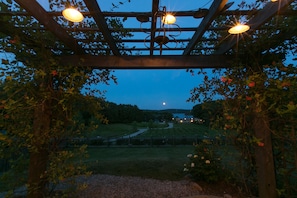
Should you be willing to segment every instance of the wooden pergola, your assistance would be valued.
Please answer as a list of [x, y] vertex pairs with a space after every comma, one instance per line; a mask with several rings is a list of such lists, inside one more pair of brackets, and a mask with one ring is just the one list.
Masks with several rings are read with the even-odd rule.
[[[225, 68], [230, 66], [230, 62], [233, 58], [242, 56], [237, 49], [239, 43], [249, 42], [248, 47], [253, 48], [253, 43], [257, 47], [258, 53], [262, 56], [271, 49], [275, 48], [288, 39], [296, 38], [297, 34], [296, 27], [277, 28], [278, 18], [297, 17], [297, 10], [292, 9], [291, 5], [296, 5], [296, 1], [290, 0], [266, 1], [261, 8], [251, 6], [248, 10], [235, 8], [226, 0], [212, 0], [208, 7], [198, 7], [191, 11], [184, 11], [167, 9], [167, 11], [173, 13], [177, 19], [182, 18], [194, 20], [191, 27], [183, 26], [178, 22], [170, 27], [159, 26], [158, 20], [162, 16], [165, 5], [161, 5], [159, 0], [152, 0], [149, 12], [138, 11], [136, 6], [125, 12], [107, 11], [102, 11], [100, 1], [92, 0], [77, 0], [82, 12], [85, 17], [85, 21], [79, 24], [71, 23], [65, 20], [61, 13], [66, 6], [57, 3], [53, 9], [48, 8], [43, 0], [14, 0], [15, 9], [0, 9], [0, 32], [13, 39], [17, 35], [25, 49], [33, 53], [37, 43], [29, 32], [44, 36], [41, 41], [48, 41], [37, 47], [46, 49], [48, 53], [52, 53], [53, 57], [58, 57], [61, 64], [91, 67], [95, 69], [179, 69], [202, 68]], [[267, 125], [267, 118], [257, 113], [253, 118], [255, 136], [265, 142], [265, 147], [255, 148], [260, 197], [277, 197], [275, 181], [271, 137], [271, 132]], [[244, 18], [250, 29], [242, 34], [231, 35], [227, 32], [235, 18]], [[269, 42], [264, 46], [257, 46], [257, 36], [262, 32], [269, 32]], [[22, 24], [23, 17], [29, 20], [32, 24]], [[37, 161], [44, 156], [35, 156]], [[41, 109], [39, 118], [44, 115]], [[129, 5], [128, 1], [119, 3]], [[131, 20], [130, 26], [125, 22]], [[51, 40], [46, 39], [50, 34]], [[179, 36], [171, 36], [177, 33]], [[197, 5], [201, 1], [196, 1]]]
[[[174, 26], [165, 29], [167, 35], [173, 32], [190, 35], [186, 37], [182, 36], [173, 37], [169, 36], [167, 41], [163, 41], [164, 37], [159, 41], [156, 36], [165, 31], [163, 28], [158, 26], [158, 13], [161, 7], [159, 0], [152, 0], [151, 5], [151, 11], [147, 12], [140, 12], [134, 11], [130, 12], [102, 11], [99, 2], [94, 0], [83, 0], [82, 3], [86, 7], [82, 11], [83, 15], [90, 21], [94, 22], [97, 26], [77, 26], [72, 23], [63, 22], [62, 10], [58, 11], [51, 11], [44, 8], [42, 1], [30, 0], [14, 0], [22, 9], [15, 11], [0, 11], [1, 18], [5, 16], [31, 16], [38, 21], [40, 27], [34, 27], [35, 30], [48, 31], [52, 33], [60, 44], [57, 46], [54, 45], [46, 47], [60, 51], [67, 52], [68, 55], [63, 55], [63, 62], [70, 64], [79, 64], [83, 66], [91, 66], [95, 68], [118, 69], [142, 69], [203, 68], [215, 68], [226, 67], [232, 58], [232, 52], [234, 52], [236, 45], [244, 39], [249, 39], [253, 38], [253, 34], [258, 31], [267, 28], [264, 24], [268, 23], [276, 17], [282, 15], [286, 16], [297, 15], [297, 11], [287, 9], [294, 0], [280, 0], [276, 2], [272, 2], [268, 1], [262, 9], [252, 9], [248, 10], [232, 9], [232, 2], [227, 4], [227, 0], [214, 0], [208, 8], [198, 8], [194, 11], [182, 11], [168, 10], [168, 12], [174, 13], [177, 19], [182, 18], [193, 18], [199, 24], [191, 27]], [[215, 21], [222, 17], [246, 17], [246, 24], [250, 26], [250, 29], [242, 35], [231, 35], [227, 32], [231, 25], [218, 25]], [[120, 20], [127, 19], [134, 19], [145, 16], [149, 21], [146, 23], [147, 27], [141, 27], [141, 22], [137, 21], [133, 23], [133, 27], [125, 27], [125, 25], [118, 30], [108, 25], [107, 20], [112, 18], [116, 18]], [[288, 30], [288, 32], [278, 32], [274, 36], [279, 43], [297, 34], [293, 31]], [[132, 34], [144, 33], [149, 36], [135, 36], [124, 38], [115, 37], [114, 33], [118, 31], [128, 32]], [[2, 32], [13, 35], [13, 32], [7, 28], [0, 28]], [[91, 39], [86, 34], [97, 34], [101, 35], [95, 39]], [[6, 27], [5, 22], [0, 19], [0, 27]], [[159, 43], [158, 42], [166, 42], [169, 47]], [[26, 36], [25, 32], [27, 28], [23, 28], [22, 33]], [[218, 36], [209, 37], [210, 34]], [[132, 10], [136, 9], [131, 7]]]

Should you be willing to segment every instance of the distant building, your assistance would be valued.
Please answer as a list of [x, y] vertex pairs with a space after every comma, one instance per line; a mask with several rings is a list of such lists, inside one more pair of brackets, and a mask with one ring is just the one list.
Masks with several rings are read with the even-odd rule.
[[195, 119], [193, 115], [188, 115], [184, 113], [173, 113], [173, 116], [172, 121], [174, 121], [180, 123], [200, 123], [200, 124], [204, 123], [204, 120], [202, 119], [196, 118]]

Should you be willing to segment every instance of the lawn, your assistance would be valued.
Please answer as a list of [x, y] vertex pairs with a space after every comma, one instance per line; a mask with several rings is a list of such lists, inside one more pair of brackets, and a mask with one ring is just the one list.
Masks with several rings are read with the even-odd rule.
[[[87, 136], [91, 137], [95, 137], [99, 136], [104, 138], [113, 137], [118, 137], [130, 134], [136, 132], [138, 129], [143, 128], [147, 128], [149, 124], [150, 123], [144, 122], [139, 122], [141, 123], [134, 122], [136, 123], [126, 124], [119, 123], [115, 124], [110, 124], [104, 125], [106, 124], [100, 124], [96, 130], [92, 132]], [[167, 124], [163, 123], [153, 123], [151, 126], [151, 127], [156, 128], [163, 129], [161, 128], [167, 127]]]
[[194, 148], [193, 146], [177, 146], [175, 147], [139, 147], [105, 148], [100, 147], [88, 149], [89, 157], [86, 162], [89, 168], [93, 173], [104, 174], [120, 175], [137, 176], [149, 178], [154, 178], [164, 180], [178, 180], [184, 177], [183, 164], [187, 162], [187, 154], [192, 153]]
[[[194, 151], [193, 145], [183, 145], [181, 146], [159, 146], [149, 147], [151, 146], [137, 147], [92, 147], [88, 148], [89, 157], [86, 161], [88, 168], [94, 173], [103, 174], [122, 175], [137, 176], [149, 178], [153, 178], [167, 180], [177, 180], [183, 178], [185, 174], [183, 171], [183, 165], [188, 162], [186, 155]], [[210, 130], [207, 126], [188, 123], [184, 123], [180, 124], [176, 123], [173, 128], [166, 129], [161, 124], [159, 128], [153, 128], [142, 134], [136, 137], [139, 138], [162, 137], [174, 137], [178, 138], [185, 137], [197, 137], [201, 138], [206, 137], [215, 137], [219, 135], [218, 131]], [[112, 137], [126, 135], [135, 132], [135, 128], [146, 128], [143, 123], [139, 124], [133, 123], [135, 124], [113, 124], [100, 126], [98, 130], [92, 135], [98, 135], [102, 137]]]
[[206, 137], [211, 137], [213, 138], [219, 135], [220, 135], [218, 131], [210, 129], [207, 126], [203, 125], [188, 123], [175, 123], [173, 128], [163, 129], [165, 128], [158, 129], [154, 128], [150, 129], [146, 132], [138, 136], [139, 137], [144, 137], [142, 138], [149, 137], [174, 137], [178, 138], [185, 137], [197, 137], [201, 138]]
[[[169, 146], [170, 145], [148, 146], [150, 145], [142, 146], [117, 146], [105, 147], [107, 146], [91, 147], [88, 148], [89, 158], [85, 159], [85, 162], [89, 170], [96, 174], [104, 174], [134, 176], [138, 176], [148, 178], [152, 178], [164, 180], [181, 180], [186, 174], [183, 172], [184, 164], [188, 162], [187, 154], [193, 153], [194, 149], [193, 145]], [[187, 123], [181, 124], [174, 124], [174, 127], [170, 129], [164, 129], [164, 125], [160, 125], [161, 129], [151, 129], [140, 136], [145, 137], [149, 137], [153, 136], [158, 137], [168, 136], [184, 137], [182, 136], [193, 137], [204, 137], [202, 136], [214, 137], [219, 134], [217, 131], [209, 130], [206, 126]], [[135, 126], [139, 128], [143, 128], [144, 124], [137, 124], [139, 125], [133, 124], [120, 124], [100, 125], [98, 130], [91, 134], [92, 136], [111, 137], [121, 136], [135, 132]]]
[[104, 138], [111, 137], [115, 137], [127, 135], [137, 131], [137, 127], [131, 124], [110, 124], [104, 125], [106, 124], [100, 124], [96, 130], [91, 133], [90, 133], [89, 137], [95, 137], [99, 136]]

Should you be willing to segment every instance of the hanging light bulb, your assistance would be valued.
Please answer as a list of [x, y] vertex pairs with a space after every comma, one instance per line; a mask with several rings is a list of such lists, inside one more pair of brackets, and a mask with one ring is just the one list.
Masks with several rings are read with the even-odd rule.
[[167, 15], [163, 16], [162, 21], [164, 24], [169, 24], [167, 25], [174, 24], [176, 22], [176, 18], [171, 14], [167, 13], [165, 14]]
[[74, 22], [81, 22], [84, 18], [84, 17], [81, 12], [80, 13], [77, 9], [73, 8], [66, 8], [66, 9], [62, 11], [62, 15], [69, 21]]
[[232, 34], [240, 34], [249, 30], [251, 28], [247, 25], [242, 24], [238, 24], [228, 30], [229, 33]]

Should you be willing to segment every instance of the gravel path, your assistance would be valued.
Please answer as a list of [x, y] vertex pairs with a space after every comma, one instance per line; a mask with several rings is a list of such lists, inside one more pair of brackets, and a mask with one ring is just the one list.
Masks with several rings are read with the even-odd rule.
[[128, 177], [105, 175], [94, 175], [82, 180], [88, 184], [88, 186], [79, 196], [79, 198], [169, 198], [194, 197], [199, 194], [199, 187], [194, 183], [187, 180], [179, 181], [162, 181], [153, 179], [149, 179], [136, 177]]
[[[99, 174], [86, 177], [82, 176], [77, 178], [77, 182], [83, 184], [87, 184], [87, 188], [75, 194], [75, 197], [80, 198], [223, 198], [232, 198], [232, 196], [221, 196], [205, 195], [201, 195], [202, 189], [198, 184], [189, 180], [175, 181], [162, 181], [154, 179], [150, 179], [137, 177], [125, 176], [116, 176]], [[26, 191], [25, 185], [16, 190], [14, 195], [17, 197], [25, 197]], [[6, 194], [5, 192], [0, 193], [0, 198], [4, 198]], [[62, 184], [57, 190], [61, 189], [65, 189], [65, 185]]]

